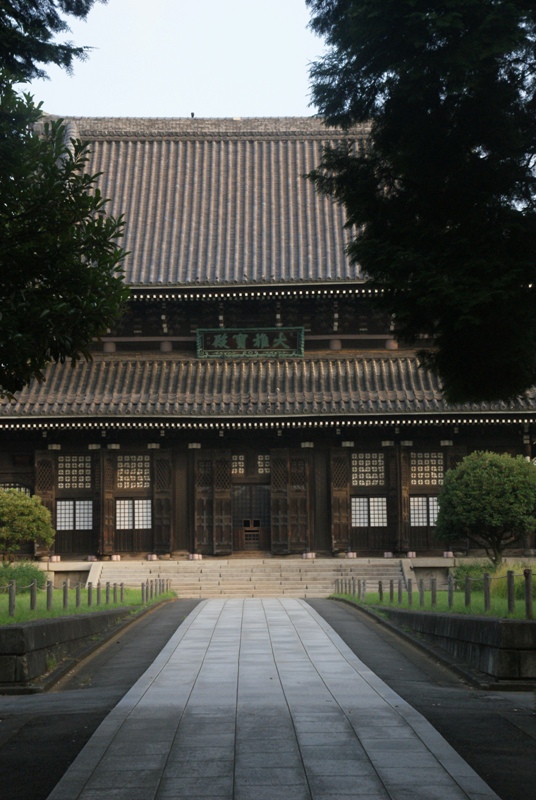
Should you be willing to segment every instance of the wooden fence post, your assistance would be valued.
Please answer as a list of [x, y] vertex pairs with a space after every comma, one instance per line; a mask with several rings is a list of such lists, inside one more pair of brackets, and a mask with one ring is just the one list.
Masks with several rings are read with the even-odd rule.
[[526, 619], [531, 620], [533, 619], [533, 607], [532, 584], [532, 569], [524, 569], [524, 587], [525, 605], [525, 609]]
[[507, 573], [507, 586], [508, 608], [508, 613], [515, 613], [515, 592], [514, 575], [514, 571], [510, 570]]
[[484, 573], [483, 580], [484, 604], [484, 611], [490, 611], [491, 607], [491, 575], [488, 573]]
[[9, 608], [8, 613], [10, 617], [15, 616], [16, 608], [16, 581], [9, 581], [8, 587], [9, 603]]
[[419, 583], [419, 603], [421, 608], [424, 608], [425, 598], [424, 580], [420, 578]]

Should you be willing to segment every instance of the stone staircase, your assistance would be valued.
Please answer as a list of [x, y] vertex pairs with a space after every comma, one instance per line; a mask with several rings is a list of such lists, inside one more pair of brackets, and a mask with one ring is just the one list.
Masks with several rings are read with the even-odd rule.
[[311, 559], [289, 558], [246, 558], [218, 559], [214, 558], [194, 561], [180, 560], [98, 562], [92, 565], [88, 580], [95, 584], [115, 583], [138, 588], [142, 583], [160, 578], [170, 580], [172, 589], [182, 598], [247, 597], [325, 597], [333, 592], [336, 579], [366, 579], [370, 590], [375, 591], [380, 579], [387, 587], [390, 580], [404, 580], [403, 568], [399, 559], [341, 559], [323, 558]]

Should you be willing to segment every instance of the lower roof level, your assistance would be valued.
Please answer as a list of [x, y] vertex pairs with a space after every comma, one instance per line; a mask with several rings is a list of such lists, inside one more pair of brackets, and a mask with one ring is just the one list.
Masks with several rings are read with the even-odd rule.
[[358, 426], [470, 424], [529, 424], [536, 419], [536, 388], [510, 403], [500, 401], [478, 404], [448, 405], [443, 398], [441, 386], [437, 378], [421, 368], [414, 354], [393, 353], [378, 355], [340, 355], [285, 359], [187, 359], [164, 354], [149, 358], [134, 354], [98, 354], [89, 362], [49, 365], [44, 382], [34, 382], [20, 392], [14, 400], [0, 399], [0, 429], [116, 428], [195, 429], [309, 429], [321, 427], [350, 428]]

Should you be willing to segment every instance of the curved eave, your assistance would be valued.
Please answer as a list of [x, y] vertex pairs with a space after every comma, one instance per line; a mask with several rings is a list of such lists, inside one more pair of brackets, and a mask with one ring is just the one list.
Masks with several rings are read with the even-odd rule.
[[499, 414], [482, 414], [453, 412], [439, 415], [399, 415], [362, 415], [354, 417], [333, 414], [320, 419], [299, 415], [275, 419], [267, 416], [258, 416], [254, 419], [245, 420], [239, 417], [217, 420], [210, 416], [184, 419], [174, 419], [158, 417], [141, 419], [133, 416], [122, 415], [120, 419], [99, 418], [91, 420], [77, 418], [19, 419], [5, 419], [0, 422], [0, 430], [22, 432], [53, 430], [65, 430], [94, 431], [100, 430], [193, 431], [287, 430], [291, 429], [320, 430], [338, 429], [347, 431], [356, 428], [387, 428], [395, 426], [432, 428], [448, 425], [474, 426], [479, 425], [530, 425], [536, 421], [536, 414], [519, 411]]
[[381, 291], [368, 286], [366, 280], [349, 279], [345, 282], [341, 281], [321, 283], [308, 282], [271, 284], [259, 282], [221, 285], [212, 284], [179, 286], [175, 285], [143, 285], [129, 286], [131, 294], [130, 299], [135, 301], [176, 300], [186, 301], [190, 300], [222, 300], [251, 299], [260, 300], [268, 298], [325, 297], [354, 296], [369, 297], [381, 295]]

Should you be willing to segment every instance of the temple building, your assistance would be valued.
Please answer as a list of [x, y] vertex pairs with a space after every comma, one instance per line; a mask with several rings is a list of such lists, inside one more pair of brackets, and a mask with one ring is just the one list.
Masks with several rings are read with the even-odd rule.
[[352, 549], [360, 555], [408, 552], [431, 554], [447, 549], [434, 536], [437, 499], [445, 471], [473, 449], [488, 449], [531, 457], [535, 428], [536, 390], [513, 403], [448, 406], [436, 378], [419, 368], [415, 353], [393, 339], [390, 322], [375, 309], [364, 276], [347, 260], [343, 209], [319, 194], [304, 176], [320, 162], [323, 145], [342, 136], [315, 119], [79, 119], [68, 121], [68, 133], [91, 143], [90, 171], [103, 173], [98, 182], [112, 214], [125, 214], [125, 277], [132, 291], [124, 316], [95, 346], [91, 362], [50, 366], [44, 383], [33, 383], [11, 400], [0, 402], [0, 484], [39, 494], [51, 511], [57, 532], [55, 552], [65, 558], [94, 555], [196, 552], [214, 556], [258, 550], [278, 555], [315, 551], [328, 555]]

